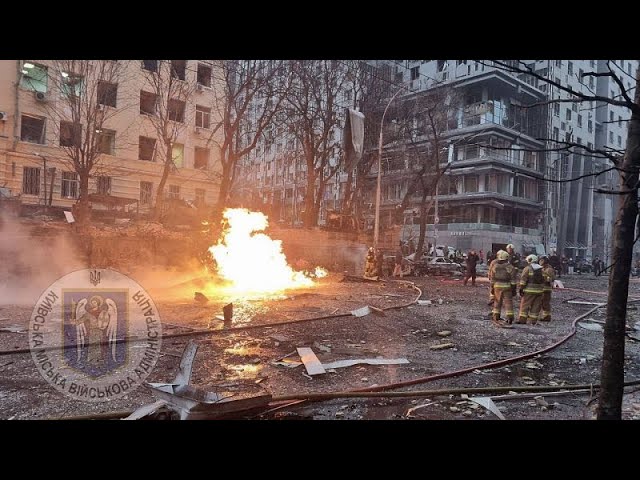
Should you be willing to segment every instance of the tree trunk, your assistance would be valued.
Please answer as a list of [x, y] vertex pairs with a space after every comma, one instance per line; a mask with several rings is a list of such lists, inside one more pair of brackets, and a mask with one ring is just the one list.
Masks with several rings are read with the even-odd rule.
[[165, 147], [166, 155], [164, 163], [163, 173], [156, 193], [156, 199], [153, 217], [153, 221], [160, 221], [162, 213], [164, 202], [164, 190], [172, 164], [172, 151], [171, 144], [166, 144]]
[[82, 227], [86, 226], [90, 221], [89, 198], [89, 175], [85, 172], [81, 172], [79, 175], [79, 185], [80, 189], [79, 193], [78, 212], [78, 216], [77, 221], [79, 226]]
[[426, 194], [423, 195], [421, 202], [421, 208], [419, 236], [416, 248], [416, 252], [419, 252], [414, 259], [418, 260], [421, 256], [421, 252], [423, 251], [425, 241], [426, 233], [426, 225], [427, 221], [428, 213], [432, 205], [426, 205]]
[[227, 205], [228, 201], [228, 197], [230, 192], [230, 169], [228, 165], [223, 165], [222, 174], [219, 192], [217, 204], [217, 208], [221, 213]]
[[347, 181], [345, 185], [344, 196], [342, 206], [342, 214], [348, 215], [353, 213], [353, 200], [354, 192], [353, 183], [354, 177], [352, 169], [348, 174]]
[[316, 216], [314, 221], [315, 201], [315, 175], [313, 169], [313, 162], [307, 161], [307, 186], [305, 194], [305, 204], [304, 227], [312, 227], [316, 225], [317, 218]]
[[[612, 255], [612, 267], [610, 271], [606, 319], [604, 333], [603, 358], [601, 372], [601, 387], [597, 415], [598, 420], [621, 420], [623, 392], [626, 313], [630, 273], [631, 269], [636, 221], [638, 213], [638, 196], [636, 187], [640, 165], [640, 115], [632, 113], [628, 133], [626, 151], [622, 165], [621, 182], [621, 190], [630, 192], [622, 196], [622, 202], [614, 227]], [[640, 81], [636, 80], [635, 104], [640, 104]]]

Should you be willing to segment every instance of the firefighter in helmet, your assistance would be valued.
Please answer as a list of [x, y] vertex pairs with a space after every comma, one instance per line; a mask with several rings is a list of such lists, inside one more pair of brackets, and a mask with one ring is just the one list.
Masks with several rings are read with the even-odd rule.
[[555, 280], [555, 270], [546, 254], [539, 257], [539, 263], [543, 268], [542, 270], [544, 282], [541, 308], [540, 321], [547, 322], [551, 321], [551, 296], [553, 287], [553, 283]]
[[[489, 271], [489, 276], [491, 287], [494, 297], [492, 312], [492, 323], [497, 326], [510, 329], [514, 319], [513, 299], [515, 295], [517, 280], [515, 268], [509, 262], [509, 255], [505, 250], [500, 250], [497, 254], [497, 258], [491, 264]], [[501, 321], [500, 315], [503, 305], [505, 310], [506, 323]]]
[[521, 297], [519, 316], [517, 323], [524, 324], [528, 323], [533, 325], [537, 323], [542, 303], [542, 297], [544, 285], [543, 268], [538, 262], [538, 257], [532, 254], [526, 258], [528, 265], [524, 268], [520, 277], [519, 290]]

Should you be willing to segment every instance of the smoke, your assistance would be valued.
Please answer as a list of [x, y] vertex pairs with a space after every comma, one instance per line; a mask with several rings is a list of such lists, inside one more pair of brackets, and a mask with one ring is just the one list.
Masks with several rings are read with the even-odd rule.
[[58, 279], [68, 273], [86, 267], [82, 252], [73, 243], [71, 226], [66, 224], [44, 225], [40, 222], [31, 224], [6, 215], [0, 215], [0, 304], [25, 305], [34, 305], [44, 290]]

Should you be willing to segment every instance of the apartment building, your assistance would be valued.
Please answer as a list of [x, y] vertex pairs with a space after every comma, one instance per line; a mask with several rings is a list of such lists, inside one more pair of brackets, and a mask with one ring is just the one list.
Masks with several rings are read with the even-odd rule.
[[[89, 179], [89, 191], [97, 209], [125, 205], [140, 212], [147, 212], [154, 203], [163, 170], [163, 160], [159, 154], [159, 137], [151, 119], [158, 114], [159, 99], [154, 93], [148, 74], [159, 70], [161, 62], [171, 62], [171, 74], [178, 81], [193, 87], [182, 89], [190, 94], [168, 100], [169, 124], [176, 134], [170, 148], [174, 165], [167, 179], [164, 193], [166, 197], [184, 200], [197, 205], [213, 205], [217, 198], [218, 153], [211, 139], [211, 129], [214, 122], [215, 64], [208, 60], [140, 60], [113, 60], [122, 63], [119, 78], [95, 84], [97, 109], [87, 107], [89, 112], [108, 112], [109, 116], [98, 133], [100, 157]], [[50, 202], [51, 206], [69, 209], [78, 201], [79, 179], [63, 149], [90, 132], [83, 131], [83, 125], [71, 125], [64, 121], [62, 97], [87, 87], [87, 81], [75, 73], [62, 71], [58, 61], [33, 60], [0, 60], [0, 185], [4, 196], [19, 197], [22, 204], [41, 205]], [[52, 106], [63, 113], [52, 118]]]

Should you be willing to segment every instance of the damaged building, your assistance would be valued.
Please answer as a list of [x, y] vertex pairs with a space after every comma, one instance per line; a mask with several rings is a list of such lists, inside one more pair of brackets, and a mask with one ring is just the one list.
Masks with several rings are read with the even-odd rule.
[[[73, 61], [33, 60], [1, 60], [0, 65], [0, 184], [8, 196], [19, 200], [24, 208], [44, 206], [68, 210], [77, 202], [81, 189], [80, 178], [64, 150], [78, 146], [85, 147], [87, 135], [95, 135], [100, 158], [89, 177], [89, 193], [92, 209], [145, 214], [154, 205], [163, 172], [164, 158], [160, 153], [160, 139], [151, 120], [164, 108], [173, 132], [171, 147], [172, 166], [164, 188], [165, 205], [180, 202], [200, 206], [213, 205], [217, 198], [217, 153], [210, 141], [213, 119], [214, 87], [213, 62], [206, 60], [141, 60], [93, 61], [88, 68], [98, 69], [108, 62], [119, 63], [119, 74], [106, 81], [93, 74], [91, 80], [73, 71], [64, 71], [60, 65]], [[93, 132], [87, 131], [87, 124], [77, 120], [71, 112], [64, 112], [64, 94], [88, 100], [82, 107], [84, 116], [105, 115], [102, 128]], [[170, 62], [171, 79], [184, 85], [172, 98], [161, 99], [149, 81], [150, 76]]]

